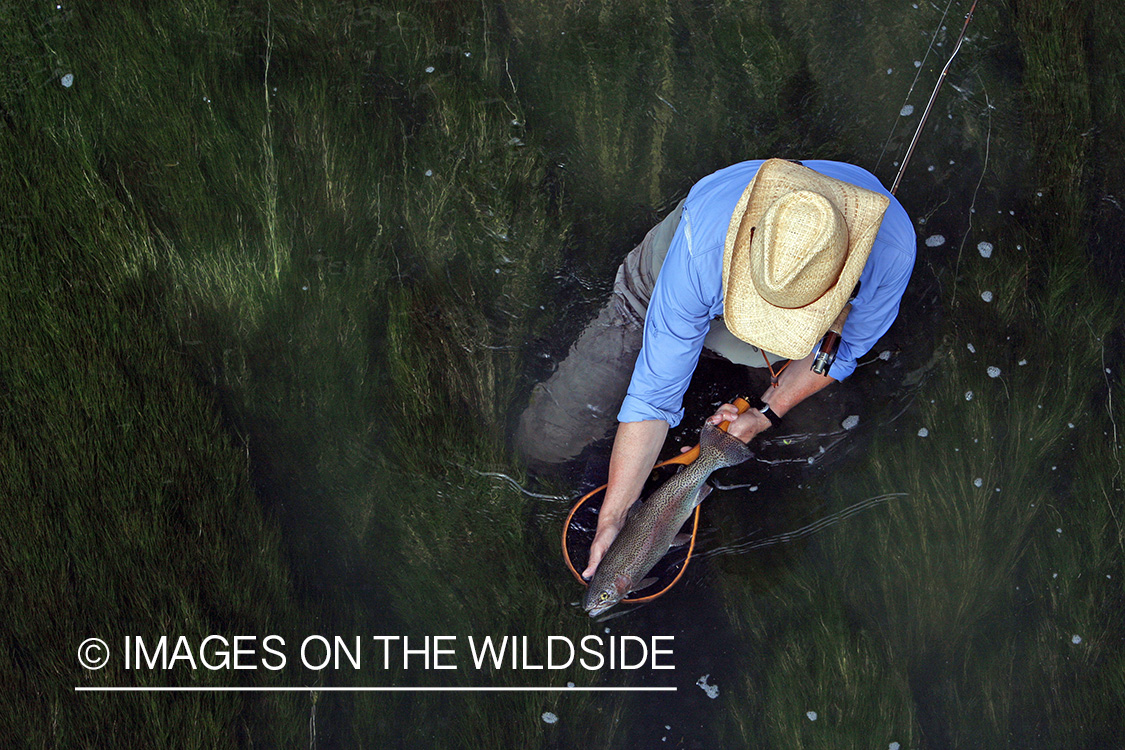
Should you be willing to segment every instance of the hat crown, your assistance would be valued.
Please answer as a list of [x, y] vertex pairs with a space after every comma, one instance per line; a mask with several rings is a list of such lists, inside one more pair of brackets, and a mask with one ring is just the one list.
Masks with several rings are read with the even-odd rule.
[[[870, 255], [890, 197], [820, 173], [808, 167], [779, 158], [764, 161], [743, 192], [732, 214], [724, 246], [723, 265], [724, 323], [733, 335], [765, 350], [793, 360], [807, 356], [845, 305]], [[792, 193], [813, 192], [812, 203], [827, 200], [843, 218], [820, 219], [827, 231], [810, 233], [810, 239], [782, 239], [783, 234], [794, 230], [792, 226], [781, 232], [778, 217], [790, 214], [786, 200], [773, 209], [773, 204], [786, 197], [796, 205], [809, 199]], [[792, 293], [800, 277], [821, 278], [804, 295]], [[786, 260], [777, 249], [782, 246], [801, 248], [801, 262]], [[834, 258], [844, 256], [842, 269]], [[774, 215], [767, 222], [766, 214], [772, 207]], [[820, 271], [809, 270], [820, 264]], [[783, 270], [790, 263], [789, 273]]]
[[848, 251], [848, 228], [844, 217], [831, 200], [819, 193], [809, 190], [794, 190], [775, 199], [765, 212], [755, 231], [750, 248], [750, 270], [753, 283], [761, 297], [774, 306], [789, 309], [803, 307], [817, 300], [835, 284], [845, 263]]

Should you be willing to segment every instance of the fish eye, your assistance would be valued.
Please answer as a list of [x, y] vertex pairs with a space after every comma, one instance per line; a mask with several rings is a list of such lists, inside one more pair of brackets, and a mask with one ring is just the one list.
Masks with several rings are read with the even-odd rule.
[[604, 591], [599, 594], [599, 601], [603, 601], [607, 600], [609, 597], [609, 593]]

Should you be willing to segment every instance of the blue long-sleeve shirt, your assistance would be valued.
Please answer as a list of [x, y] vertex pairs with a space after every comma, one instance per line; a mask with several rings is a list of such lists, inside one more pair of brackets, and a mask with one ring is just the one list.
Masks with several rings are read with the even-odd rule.
[[[724, 246], [731, 216], [744, 190], [764, 161], [754, 160], [733, 165], [701, 179], [687, 195], [680, 221], [659, 274], [645, 318], [643, 345], [618, 417], [623, 423], [663, 418], [674, 428], [683, 417], [682, 400], [699, 357], [711, 320], [723, 313], [722, 271]], [[854, 371], [857, 359], [867, 353], [894, 321], [915, 260], [916, 237], [912, 222], [904, 209], [874, 175], [857, 166], [833, 161], [803, 161], [803, 165], [820, 173], [888, 196], [889, 204], [860, 279], [860, 289], [844, 327], [836, 360], [828, 374], [841, 381]]]

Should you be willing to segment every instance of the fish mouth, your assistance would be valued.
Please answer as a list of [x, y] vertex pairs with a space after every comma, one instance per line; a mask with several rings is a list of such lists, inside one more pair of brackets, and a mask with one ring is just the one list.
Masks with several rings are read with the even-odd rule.
[[586, 608], [587, 614], [591, 617], [595, 617], [616, 605], [619, 602], [615, 601], [600, 604], [596, 604]]

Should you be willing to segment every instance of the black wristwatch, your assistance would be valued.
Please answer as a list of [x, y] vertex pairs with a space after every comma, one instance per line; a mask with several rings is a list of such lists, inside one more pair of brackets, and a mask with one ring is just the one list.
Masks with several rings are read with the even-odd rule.
[[781, 417], [773, 410], [772, 410], [768, 404], [764, 404], [758, 408], [758, 411], [768, 419], [773, 427], [777, 427], [781, 421]]

